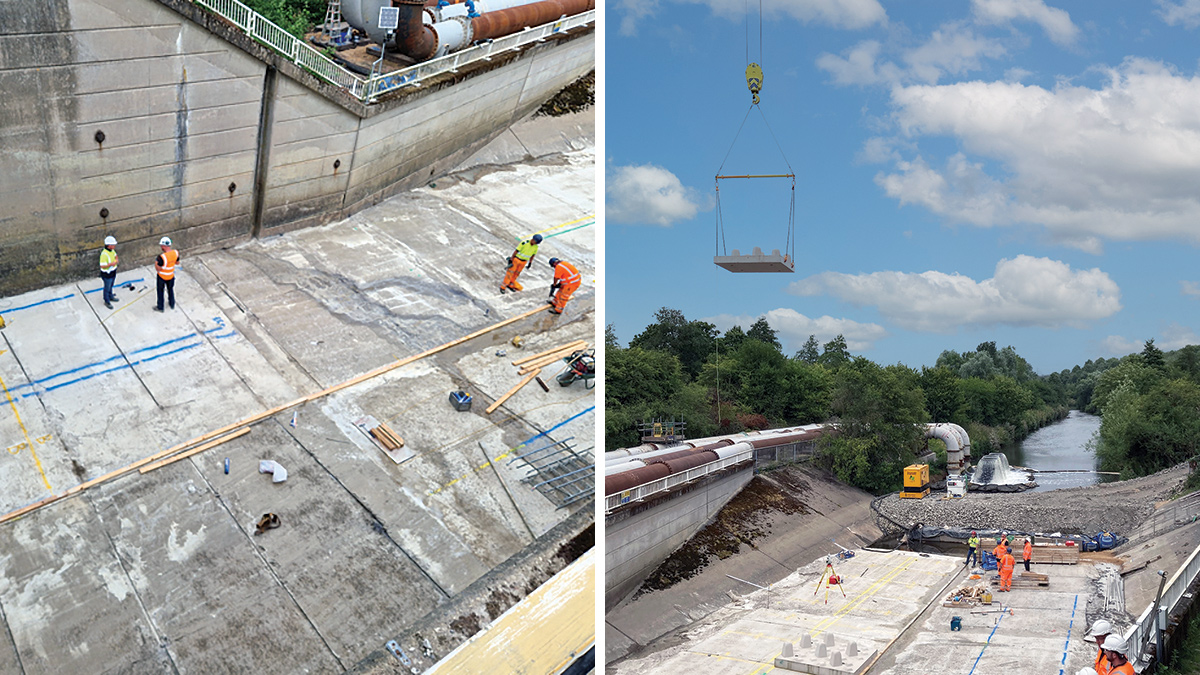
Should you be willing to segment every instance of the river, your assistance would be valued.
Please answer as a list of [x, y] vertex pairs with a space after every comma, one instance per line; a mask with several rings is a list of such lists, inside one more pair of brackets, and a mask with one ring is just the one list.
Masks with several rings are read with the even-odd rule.
[[1042, 491], [1090, 485], [1115, 480], [1116, 476], [1103, 476], [1095, 473], [1097, 462], [1095, 455], [1087, 446], [1094, 433], [1099, 430], [1101, 417], [1075, 410], [1071, 410], [1065, 419], [1038, 430], [1021, 442], [1003, 451], [1011, 465], [1016, 465], [1044, 471], [1084, 471], [1080, 473], [1039, 473], [1034, 475], [1039, 486], [1033, 491]]

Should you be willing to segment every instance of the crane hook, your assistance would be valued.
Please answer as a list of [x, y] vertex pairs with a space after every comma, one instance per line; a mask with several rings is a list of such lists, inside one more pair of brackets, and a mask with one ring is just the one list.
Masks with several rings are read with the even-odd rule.
[[760, 100], [758, 95], [762, 87], [764, 77], [761, 67], [756, 63], [750, 63], [746, 69], [746, 78], [748, 87], [752, 95], [752, 101], [755, 105], [759, 104]]

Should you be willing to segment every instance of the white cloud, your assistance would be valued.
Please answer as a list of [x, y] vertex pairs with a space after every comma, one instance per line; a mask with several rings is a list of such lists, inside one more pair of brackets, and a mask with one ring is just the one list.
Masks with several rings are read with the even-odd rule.
[[1041, 0], [971, 0], [976, 18], [979, 22], [1004, 25], [1016, 20], [1029, 20], [1039, 25], [1053, 42], [1062, 45], [1070, 45], [1076, 41], [1081, 31], [1074, 25], [1066, 11], [1048, 6]]
[[[877, 24], [886, 25], [887, 21], [886, 12], [878, 0], [762, 0], [763, 21], [772, 21], [782, 17], [793, 19], [806, 24], [811, 23], [822, 24], [838, 28], [854, 30], [867, 28]], [[619, 34], [627, 36], [635, 35], [646, 19], [657, 14], [664, 0], [616, 0], [610, 3], [613, 17], [620, 17]], [[735, 19], [740, 22], [746, 17], [746, 5], [726, 0], [673, 0], [680, 4], [706, 4], [715, 15]]]
[[810, 318], [790, 308], [777, 308], [758, 316], [724, 314], [703, 319], [718, 327], [723, 332], [737, 324], [747, 330], [760, 316], [764, 316], [769, 324], [776, 332], [785, 353], [790, 355], [800, 348], [810, 335], [814, 335], [822, 345], [840, 334], [844, 336], [849, 350], [856, 353], [871, 350], [875, 342], [887, 336], [887, 332], [882, 326], [872, 323], [861, 323], [848, 319], [825, 316]]
[[887, 271], [858, 275], [826, 272], [792, 283], [786, 290], [800, 296], [830, 295], [857, 306], [875, 306], [886, 317], [901, 327], [918, 331], [949, 333], [963, 326], [992, 326], [997, 325], [1059, 327], [1065, 325], [1081, 327], [1087, 322], [1111, 316], [1121, 309], [1119, 287], [1100, 269], [1073, 270], [1064, 262], [1021, 255], [1013, 259], [1002, 259], [996, 264], [994, 278], [977, 281], [965, 276], [934, 271], [911, 273]]
[[[785, 16], [806, 23], [817, 23], [845, 29], [862, 29], [878, 24], [887, 24], [886, 12], [878, 0], [762, 0], [763, 20], [769, 21], [778, 16]], [[741, 21], [745, 14], [745, 4], [723, 0], [681, 0], [681, 1], [709, 5], [715, 14], [734, 17]]]
[[700, 210], [704, 209], [702, 198], [696, 190], [684, 186], [671, 171], [648, 163], [647, 165], [617, 166], [610, 171], [606, 181], [606, 214], [608, 221], [616, 223], [649, 224], [667, 226], [693, 218]]
[[911, 76], [916, 80], [935, 84], [943, 74], [961, 75], [982, 68], [981, 58], [998, 58], [1004, 56], [1006, 51], [999, 41], [979, 36], [968, 28], [958, 24], [948, 24], [934, 31], [926, 43], [906, 53], [903, 58], [908, 65]]
[[840, 56], [827, 53], [821, 54], [816, 61], [817, 66], [832, 75], [834, 83], [842, 85], [869, 85], [899, 81], [902, 76], [901, 68], [890, 62], [877, 63], [881, 49], [880, 42], [869, 40], [856, 44]]
[[1186, 281], [1181, 281], [1181, 291], [1183, 295], [1187, 296], [1200, 297], [1200, 282]]
[[1140, 353], [1144, 348], [1144, 342], [1113, 335], [1107, 337], [1100, 342], [1100, 347], [1101, 353], [1110, 356], [1123, 356], [1132, 353]]
[[619, 29], [619, 34], [625, 36], [633, 36], [637, 34], [639, 24], [645, 19], [652, 16], [657, 12], [659, 5], [659, 0], [616, 0], [612, 4], [612, 15], [621, 17]]
[[1182, 25], [1190, 30], [1200, 27], [1200, 0], [1184, 0], [1178, 4], [1167, 0], [1158, 0], [1159, 9], [1158, 14], [1168, 25]]
[[1177, 323], [1172, 323], [1161, 331], [1161, 338], [1156, 341], [1156, 346], [1165, 351], [1173, 351], [1192, 344], [1200, 344], [1200, 335], [1190, 328], [1181, 325]]
[[985, 226], [1030, 223], [1045, 227], [1054, 239], [1096, 253], [1104, 240], [1185, 240], [1200, 244], [1200, 198], [1194, 188], [1200, 181], [1200, 76], [1185, 77], [1159, 62], [1130, 58], [1118, 68], [1110, 70], [1105, 84], [1097, 89], [1063, 83], [1051, 90], [1012, 82], [963, 82], [949, 85], [896, 87], [892, 90], [893, 118], [902, 136], [912, 141], [925, 137], [949, 137], [976, 160], [957, 153], [939, 167], [921, 156], [896, 162], [894, 171], [877, 176], [878, 185], [903, 204], [918, 204], [951, 220]]

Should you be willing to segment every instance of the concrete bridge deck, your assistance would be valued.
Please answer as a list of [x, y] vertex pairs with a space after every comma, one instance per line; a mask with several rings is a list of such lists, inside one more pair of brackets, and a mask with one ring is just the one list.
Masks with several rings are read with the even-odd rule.
[[[481, 165], [384, 202], [342, 222], [195, 256], [184, 248], [176, 288], [178, 309], [155, 313], [150, 261], [122, 257], [117, 304], [105, 310], [95, 279], [0, 299], [7, 326], [1, 333], [0, 514], [42, 499], [188, 439], [522, 313], [544, 302], [551, 254], [575, 262], [585, 283], [560, 318], [545, 313], [300, 407], [253, 426], [249, 435], [145, 475], [133, 472], [0, 525], [0, 673], [119, 672], [342, 672], [479, 580], [590, 501], [563, 508], [524, 481], [529, 471], [513, 450], [531, 439], [567, 440], [585, 457], [595, 445], [595, 396], [580, 384], [559, 388], [525, 387], [491, 416], [482, 409], [518, 381], [509, 338], [522, 335], [530, 353], [580, 338], [594, 342], [595, 227], [565, 224], [595, 213], [591, 113], [549, 124], [539, 142], [536, 123], [515, 130], [540, 158], [512, 165]], [[541, 229], [549, 235], [533, 268], [524, 274], [525, 293], [498, 295], [504, 260], [518, 238]], [[414, 456], [396, 464], [352, 423], [364, 414], [389, 422]], [[445, 655], [491, 618], [481, 611], [428, 636], [435, 653]], [[477, 398], [472, 412], [456, 413], [445, 399], [455, 389], [467, 389]], [[277, 485], [257, 469], [264, 458], [285, 466], [289, 479]], [[255, 536], [254, 523], [266, 511], [279, 514], [283, 526]], [[497, 616], [521, 598], [501, 597], [487, 608]], [[478, 162], [505, 158], [504, 146], [488, 148]]]

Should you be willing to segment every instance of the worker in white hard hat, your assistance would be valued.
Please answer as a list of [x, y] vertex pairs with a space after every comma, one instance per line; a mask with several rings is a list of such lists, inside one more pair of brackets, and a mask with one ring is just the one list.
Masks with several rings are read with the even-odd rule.
[[170, 308], [175, 309], [174, 283], [175, 279], [175, 268], [179, 261], [179, 254], [172, 246], [172, 241], [170, 237], [165, 236], [160, 239], [160, 247], [162, 252], [156, 259], [155, 265], [157, 274], [157, 304], [154, 310], [160, 312], [164, 312], [164, 288], [167, 292]]
[[1089, 667], [1085, 667], [1077, 671], [1076, 675], [1098, 675], [1097, 671], [1093, 668]]
[[1104, 649], [1108, 662], [1108, 675], [1135, 675], [1135, 671], [1128, 659], [1131, 651], [1128, 642], [1119, 634], [1112, 634], [1105, 640]]
[[103, 284], [103, 304], [108, 309], [112, 309], [112, 303], [117, 301], [113, 289], [118, 267], [118, 257], [115, 247], [118, 241], [111, 235], [104, 238], [104, 246], [101, 250], [99, 258], [100, 274]]
[[1108, 662], [1104, 650], [1106, 640], [1113, 631], [1112, 625], [1108, 620], [1100, 619], [1095, 622], [1087, 634], [1088, 637], [1095, 637], [1099, 650], [1093, 666], [1098, 675], [1106, 675], [1108, 672]]

